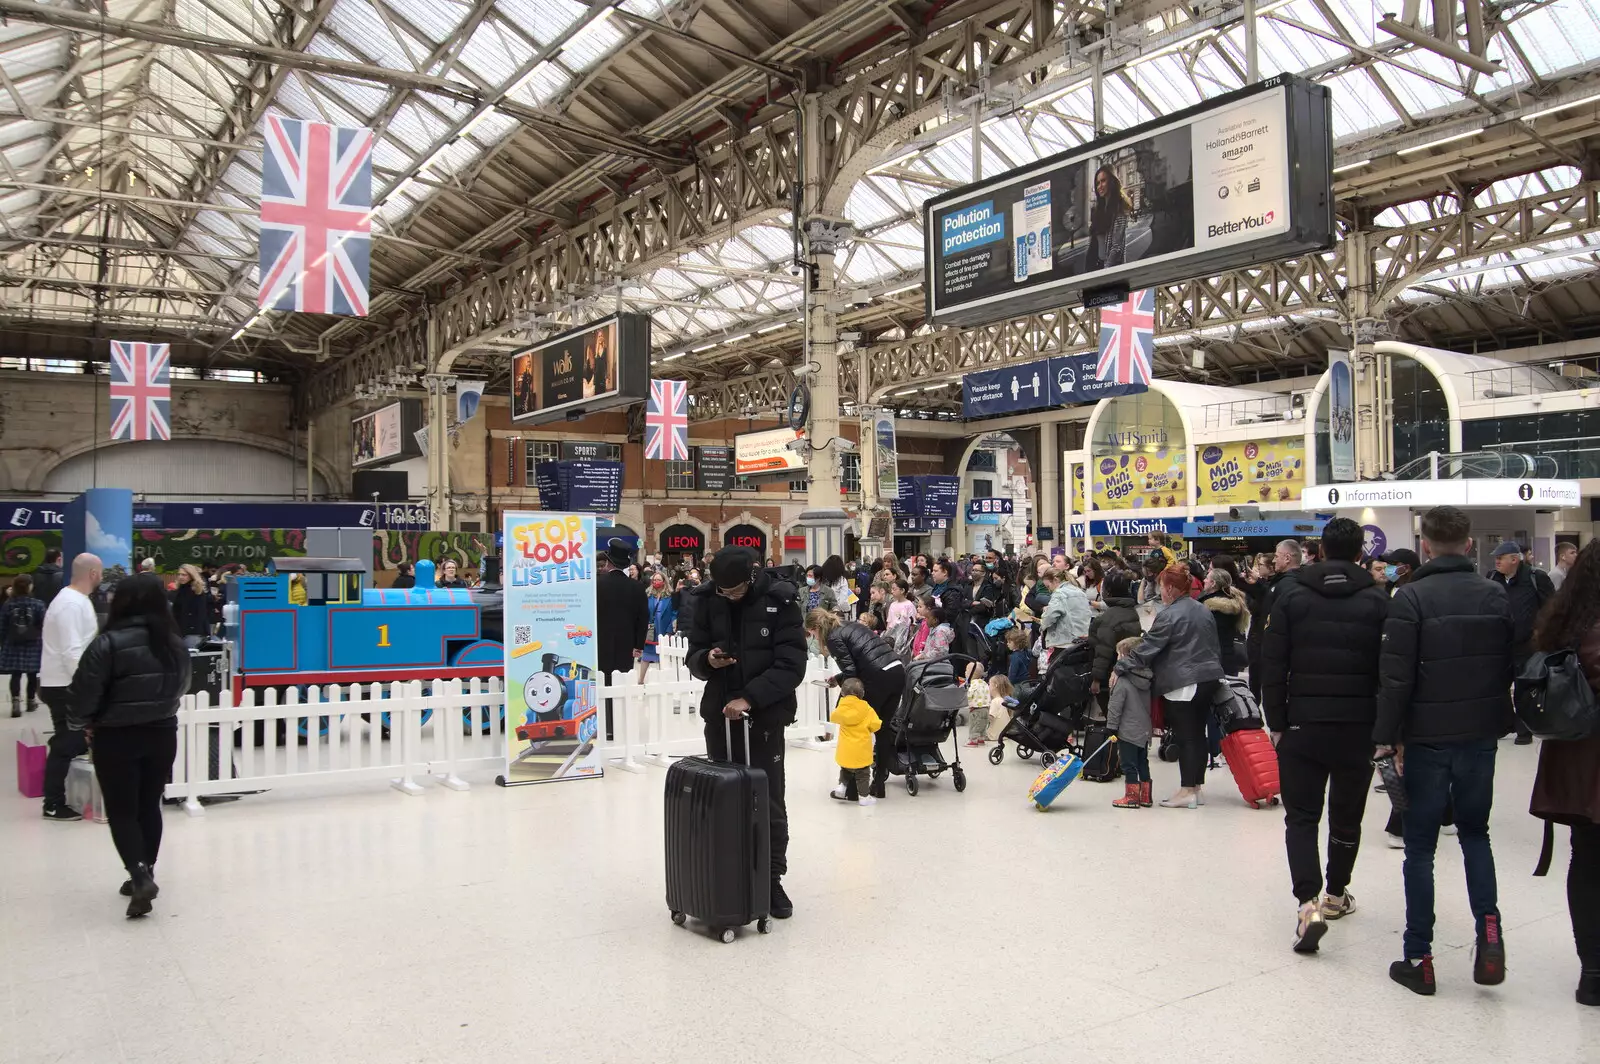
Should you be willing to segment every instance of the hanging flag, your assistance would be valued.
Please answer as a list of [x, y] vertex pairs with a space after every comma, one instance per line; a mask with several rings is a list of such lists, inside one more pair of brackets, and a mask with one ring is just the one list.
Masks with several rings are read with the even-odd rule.
[[471, 420], [479, 410], [482, 395], [486, 381], [458, 380], [456, 384], [456, 422], [463, 424]]
[[645, 458], [674, 461], [688, 461], [690, 457], [688, 441], [687, 382], [679, 380], [652, 380], [646, 408], [645, 423], [646, 429]]
[[1127, 302], [1100, 309], [1099, 357], [1096, 368], [1097, 380], [1126, 384], [1149, 384], [1153, 376], [1154, 314], [1155, 296], [1153, 288], [1131, 292]]
[[268, 115], [264, 135], [262, 190], [260, 209], [260, 274], [258, 305], [265, 308], [364, 317], [368, 312], [373, 131]]
[[110, 341], [110, 435], [113, 440], [170, 440], [170, 372], [169, 345], [134, 342]]

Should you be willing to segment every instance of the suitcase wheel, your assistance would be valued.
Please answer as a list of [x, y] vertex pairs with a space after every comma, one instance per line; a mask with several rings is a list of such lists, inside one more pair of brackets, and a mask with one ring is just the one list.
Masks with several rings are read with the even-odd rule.
[[992, 765], [1000, 765], [1004, 757], [1004, 746], [997, 746], [989, 752], [988, 758]]
[[671, 916], [672, 922], [677, 926], [683, 926], [686, 922], [687, 917], [685, 913], [678, 911], [672, 911]]
[[757, 928], [760, 934], [770, 934], [773, 929], [773, 920], [769, 917], [761, 917], [757, 923]]
[[733, 928], [724, 928], [718, 936], [723, 944], [730, 944], [735, 941], [736, 933]]

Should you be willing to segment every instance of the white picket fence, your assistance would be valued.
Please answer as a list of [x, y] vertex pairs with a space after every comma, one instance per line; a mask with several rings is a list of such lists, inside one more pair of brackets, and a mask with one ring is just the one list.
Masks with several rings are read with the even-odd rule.
[[[385, 780], [402, 793], [418, 795], [429, 778], [451, 790], [469, 789], [464, 774], [503, 767], [506, 757], [504, 688], [501, 679], [451, 679], [289, 689], [281, 699], [275, 690], [247, 690], [236, 706], [229, 691], [216, 704], [205, 694], [188, 696], [179, 714], [180, 754], [165, 796], [182, 802], [191, 816], [203, 813], [202, 797], [321, 786], [337, 780]], [[642, 685], [634, 674], [606, 677], [596, 685], [601, 712], [601, 753], [608, 768], [637, 772], [669, 766], [674, 758], [705, 753], [703, 724], [698, 711], [704, 683], [688, 674], [684, 638], [670, 635], [660, 645], [660, 664], [652, 665]], [[791, 745], [819, 748], [829, 745], [836, 731], [828, 721], [834, 692], [815, 683], [832, 672], [820, 658], [812, 658], [799, 692], [799, 714], [786, 733]], [[613, 741], [604, 741], [607, 702], [612, 716]]]

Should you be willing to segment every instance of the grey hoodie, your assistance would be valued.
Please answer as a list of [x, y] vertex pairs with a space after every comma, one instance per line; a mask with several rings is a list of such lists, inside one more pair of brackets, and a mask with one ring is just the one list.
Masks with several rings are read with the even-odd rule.
[[1133, 665], [1120, 672], [1116, 684], [1111, 693], [1108, 707], [1107, 728], [1122, 742], [1140, 746], [1148, 744], [1153, 734], [1151, 707], [1151, 670], [1142, 666]]

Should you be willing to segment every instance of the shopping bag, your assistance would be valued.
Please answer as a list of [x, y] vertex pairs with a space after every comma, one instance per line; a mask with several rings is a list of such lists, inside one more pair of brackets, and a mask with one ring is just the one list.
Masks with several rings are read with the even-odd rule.
[[47, 746], [34, 727], [26, 727], [16, 743], [17, 775], [18, 789], [23, 797], [37, 799], [43, 797], [45, 772], [47, 756]]
[[66, 794], [66, 804], [71, 808], [79, 810], [85, 819], [100, 823], [107, 823], [102, 794], [92, 760], [87, 755], [74, 758], [69, 767], [65, 788]]

